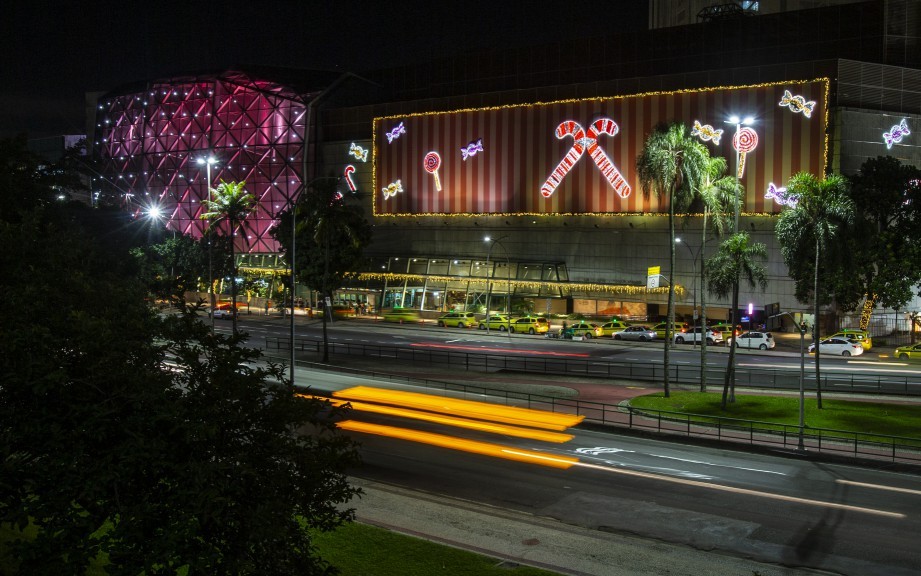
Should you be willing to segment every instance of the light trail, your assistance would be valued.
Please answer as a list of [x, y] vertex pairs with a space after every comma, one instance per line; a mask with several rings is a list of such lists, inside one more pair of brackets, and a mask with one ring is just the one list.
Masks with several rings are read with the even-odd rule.
[[584, 416], [494, 404], [429, 395], [420, 393], [390, 390], [364, 386], [357, 386], [332, 393], [334, 397], [351, 400], [393, 405], [405, 408], [417, 409], [469, 418], [479, 419], [508, 424], [560, 431], [584, 421]]
[[529, 428], [524, 428], [496, 423], [472, 420], [409, 409], [367, 403], [333, 399], [329, 402], [338, 407], [349, 403], [352, 408], [357, 411], [388, 415], [456, 427], [487, 432], [491, 433], [554, 443], [564, 443], [572, 439], [574, 435]]
[[572, 457], [549, 456], [536, 451], [524, 450], [513, 450], [503, 445], [471, 440], [450, 436], [395, 427], [348, 420], [336, 425], [341, 429], [394, 438], [440, 447], [521, 462], [542, 465], [560, 469], [567, 469], [577, 463], [579, 459]]
[[842, 484], [853, 486], [875, 489], [880, 490], [897, 492], [915, 495], [921, 495], [921, 490], [896, 487], [859, 482], [840, 479], [837, 479], [836, 482]]

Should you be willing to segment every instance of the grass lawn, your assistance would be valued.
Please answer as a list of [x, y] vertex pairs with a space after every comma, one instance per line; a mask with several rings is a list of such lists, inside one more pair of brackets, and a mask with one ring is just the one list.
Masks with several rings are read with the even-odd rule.
[[[335, 532], [314, 534], [314, 539], [322, 557], [341, 570], [342, 576], [429, 576], [433, 574], [444, 576], [555, 576], [552, 572], [524, 566], [512, 567], [499, 565], [499, 560], [420, 539], [394, 533], [377, 527], [356, 523], [340, 526]], [[7, 525], [0, 525], [0, 575], [15, 574], [15, 561], [10, 556], [4, 543], [19, 537], [20, 533]], [[106, 576], [105, 560], [100, 559], [87, 570], [86, 576]], [[35, 529], [30, 527], [25, 533], [29, 537], [34, 537]], [[186, 570], [178, 570], [177, 575], [185, 574]]]
[[[807, 396], [805, 402], [805, 422], [807, 427], [832, 429], [867, 434], [887, 435], [921, 439], [921, 404], [902, 404], [840, 400], [823, 398], [823, 410], [818, 410], [815, 396]], [[629, 403], [633, 407], [728, 418], [733, 418], [799, 426], [799, 395], [784, 396], [736, 395], [736, 402], [729, 405], [724, 412], [721, 408], [721, 393], [673, 392], [668, 399], [660, 393], [633, 398]]]
[[342, 576], [428, 576], [435, 574], [443, 576], [551, 576], [556, 573], [525, 566], [514, 567], [500, 566], [496, 559], [388, 531], [374, 526], [352, 523], [340, 527], [334, 533], [316, 534], [314, 538], [322, 556], [341, 570]]

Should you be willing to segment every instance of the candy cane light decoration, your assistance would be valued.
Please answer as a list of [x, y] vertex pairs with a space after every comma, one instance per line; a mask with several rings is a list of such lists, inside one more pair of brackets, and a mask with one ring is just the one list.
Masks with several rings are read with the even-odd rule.
[[347, 184], [351, 192], [356, 192], [356, 186], [352, 180], [351, 175], [356, 170], [354, 165], [347, 165], [344, 170], [344, 176]]
[[591, 124], [588, 131], [584, 130], [580, 124], [572, 120], [565, 121], [558, 126], [555, 132], [557, 138], [562, 139], [566, 136], [572, 136], [574, 141], [572, 146], [558, 165], [552, 172], [541, 188], [541, 193], [545, 198], [549, 198], [565, 177], [582, 156], [586, 150], [616, 193], [622, 198], [628, 197], [631, 191], [630, 187], [613, 163], [598, 144], [597, 140], [600, 134], [616, 135], [619, 130], [618, 126], [613, 120], [606, 118], [600, 118]]

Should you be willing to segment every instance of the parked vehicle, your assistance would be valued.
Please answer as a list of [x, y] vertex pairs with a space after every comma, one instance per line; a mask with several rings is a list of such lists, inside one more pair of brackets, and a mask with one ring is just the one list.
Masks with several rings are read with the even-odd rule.
[[742, 334], [735, 338], [730, 338], [726, 341], [729, 345], [733, 345], [738, 348], [768, 350], [774, 348], [776, 344], [772, 334], [768, 332], [750, 331]]
[[629, 327], [628, 323], [622, 321], [614, 320], [605, 323], [601, 325], [602, 331], [602, 336], [607, 336], [612, 335], [616, 332], [622, 331]]
[[450, 312], [437, 319], [437, 325], [441, 327], [454, 327], [465, 328], [474, 326], [477, 324], [474, 312]]
[[593, 323], [583, 322], [578, 322], [569, 327], [574, 337], [575, 336], [580, 336], [586, 339], [590, 339], [593, 337], [600, 337], [602, 334], [601, 326]]
[[[664, 322], [662, 323], [656, 324], [653, 328], [657, 334], [657, 338], [662, 339], [666, 338], [665, 331], [668, 322]], [[672, 334], [682, 333], [687, 331], [688, 327], [687, 323], [681, 323], [677, 322], [673, 324], [671, 331]]]
[[732, 325], [725, 322], [718, 322], [711, 325], [710, 328], [715, 331], [723, 333], [722, 334], [724, 341], [737, 336], [741, 334], [743, 330], [741, 325], [737, 324], [733, 331]]
[[618, 340], [623, 340], [640, 341], [642, 342], [655, 340], [657, 337], [656, 331], [647, 326], [639, 325], [635, 326], [630, 326], [620, 331], [614, 332], [612, 335], [613, 339]]
[[226, 308], [218, 308], [210, 312], [214, 319], [231, 319], [235, 316], [233, 308], [228, 307]]
[[[855, 340], [851, 340], [840, 338], [830, 338], [820, 341], [819, 348], [821, 354], [826, 354], [846, 356], [855, 356], [863, 354], [864, 350], [860, 343]], [[808, 353], [815, 353], [815, 344], [809, 344]]]
[[830, 336], [833, 338], [839, 337], [858, 341], [866, 352], [872, 349], [872, 338], [867, 331], [856, 329], [844, 329]]
[[487, 326], [491, 330], [498, 330], [504, 332], [510, 328], [512, 320], [507, 316], [499, 314], [490, 315], [490, 316], [479, 322], [479, 330], [486, 330]]
[[689, 343], [701, 343], [703, 338], [705, 337], [708, 345], [715, 345], [722, 344], [724, 341], [722, 333], [709, 328], [696, 327], [688, 329], [686, 332], [679, 332], [674, 335], [674, 341], [676, 344]]
[[544, 334], [548, 333], [550, 329], [550, 325], [548, 319], [541, 317], [526, 317], [524, 318], [520, 318], [514, 321], [508, 329], [513, 333]]

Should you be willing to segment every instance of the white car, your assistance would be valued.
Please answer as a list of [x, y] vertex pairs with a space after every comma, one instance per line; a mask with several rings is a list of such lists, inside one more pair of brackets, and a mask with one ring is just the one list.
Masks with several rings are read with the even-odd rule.
[[729, 345], [733, 345], [738, 348], [766, 350], [773, 349], [776, 344], [774, 339], [771, 333], [767, 332], [750, 331], [742, 334], [736, 338], [729, 338], [727, 341]]
[[234, 315], [233, 310], [229, 308], [221, 308], [212, 311], [211, 313], [214, 319], [232, 319]]
[[[691, 343], [700, 343], [702, 339], [702, 334], [705, 330], [700, 327], [693, 327], [682, 333], [676, 333], [674, 336], [674, 344]], [[720, 345], [724, 343], [723, 333], [707, 328], [705, 333], [706, 340], [708, 345]]]
[[[860, 342], [848, 340], [843, 338], [834, 337], [820, 341], [819, 345], [820, 353], [825, 354], [847, 356], [855, 356], [863, 354], [864, 350]], [[815, 344], [809, 344], [808, 353], [814, 353], [815, 349]]]
[[655, 340], [657, 337], [656, 331], [646, 326], [639, 325], [635, 326], [630, 326], [620, 331], [614, 332], [611, 337], [616, 340], [631, 340], [645, 342]]

